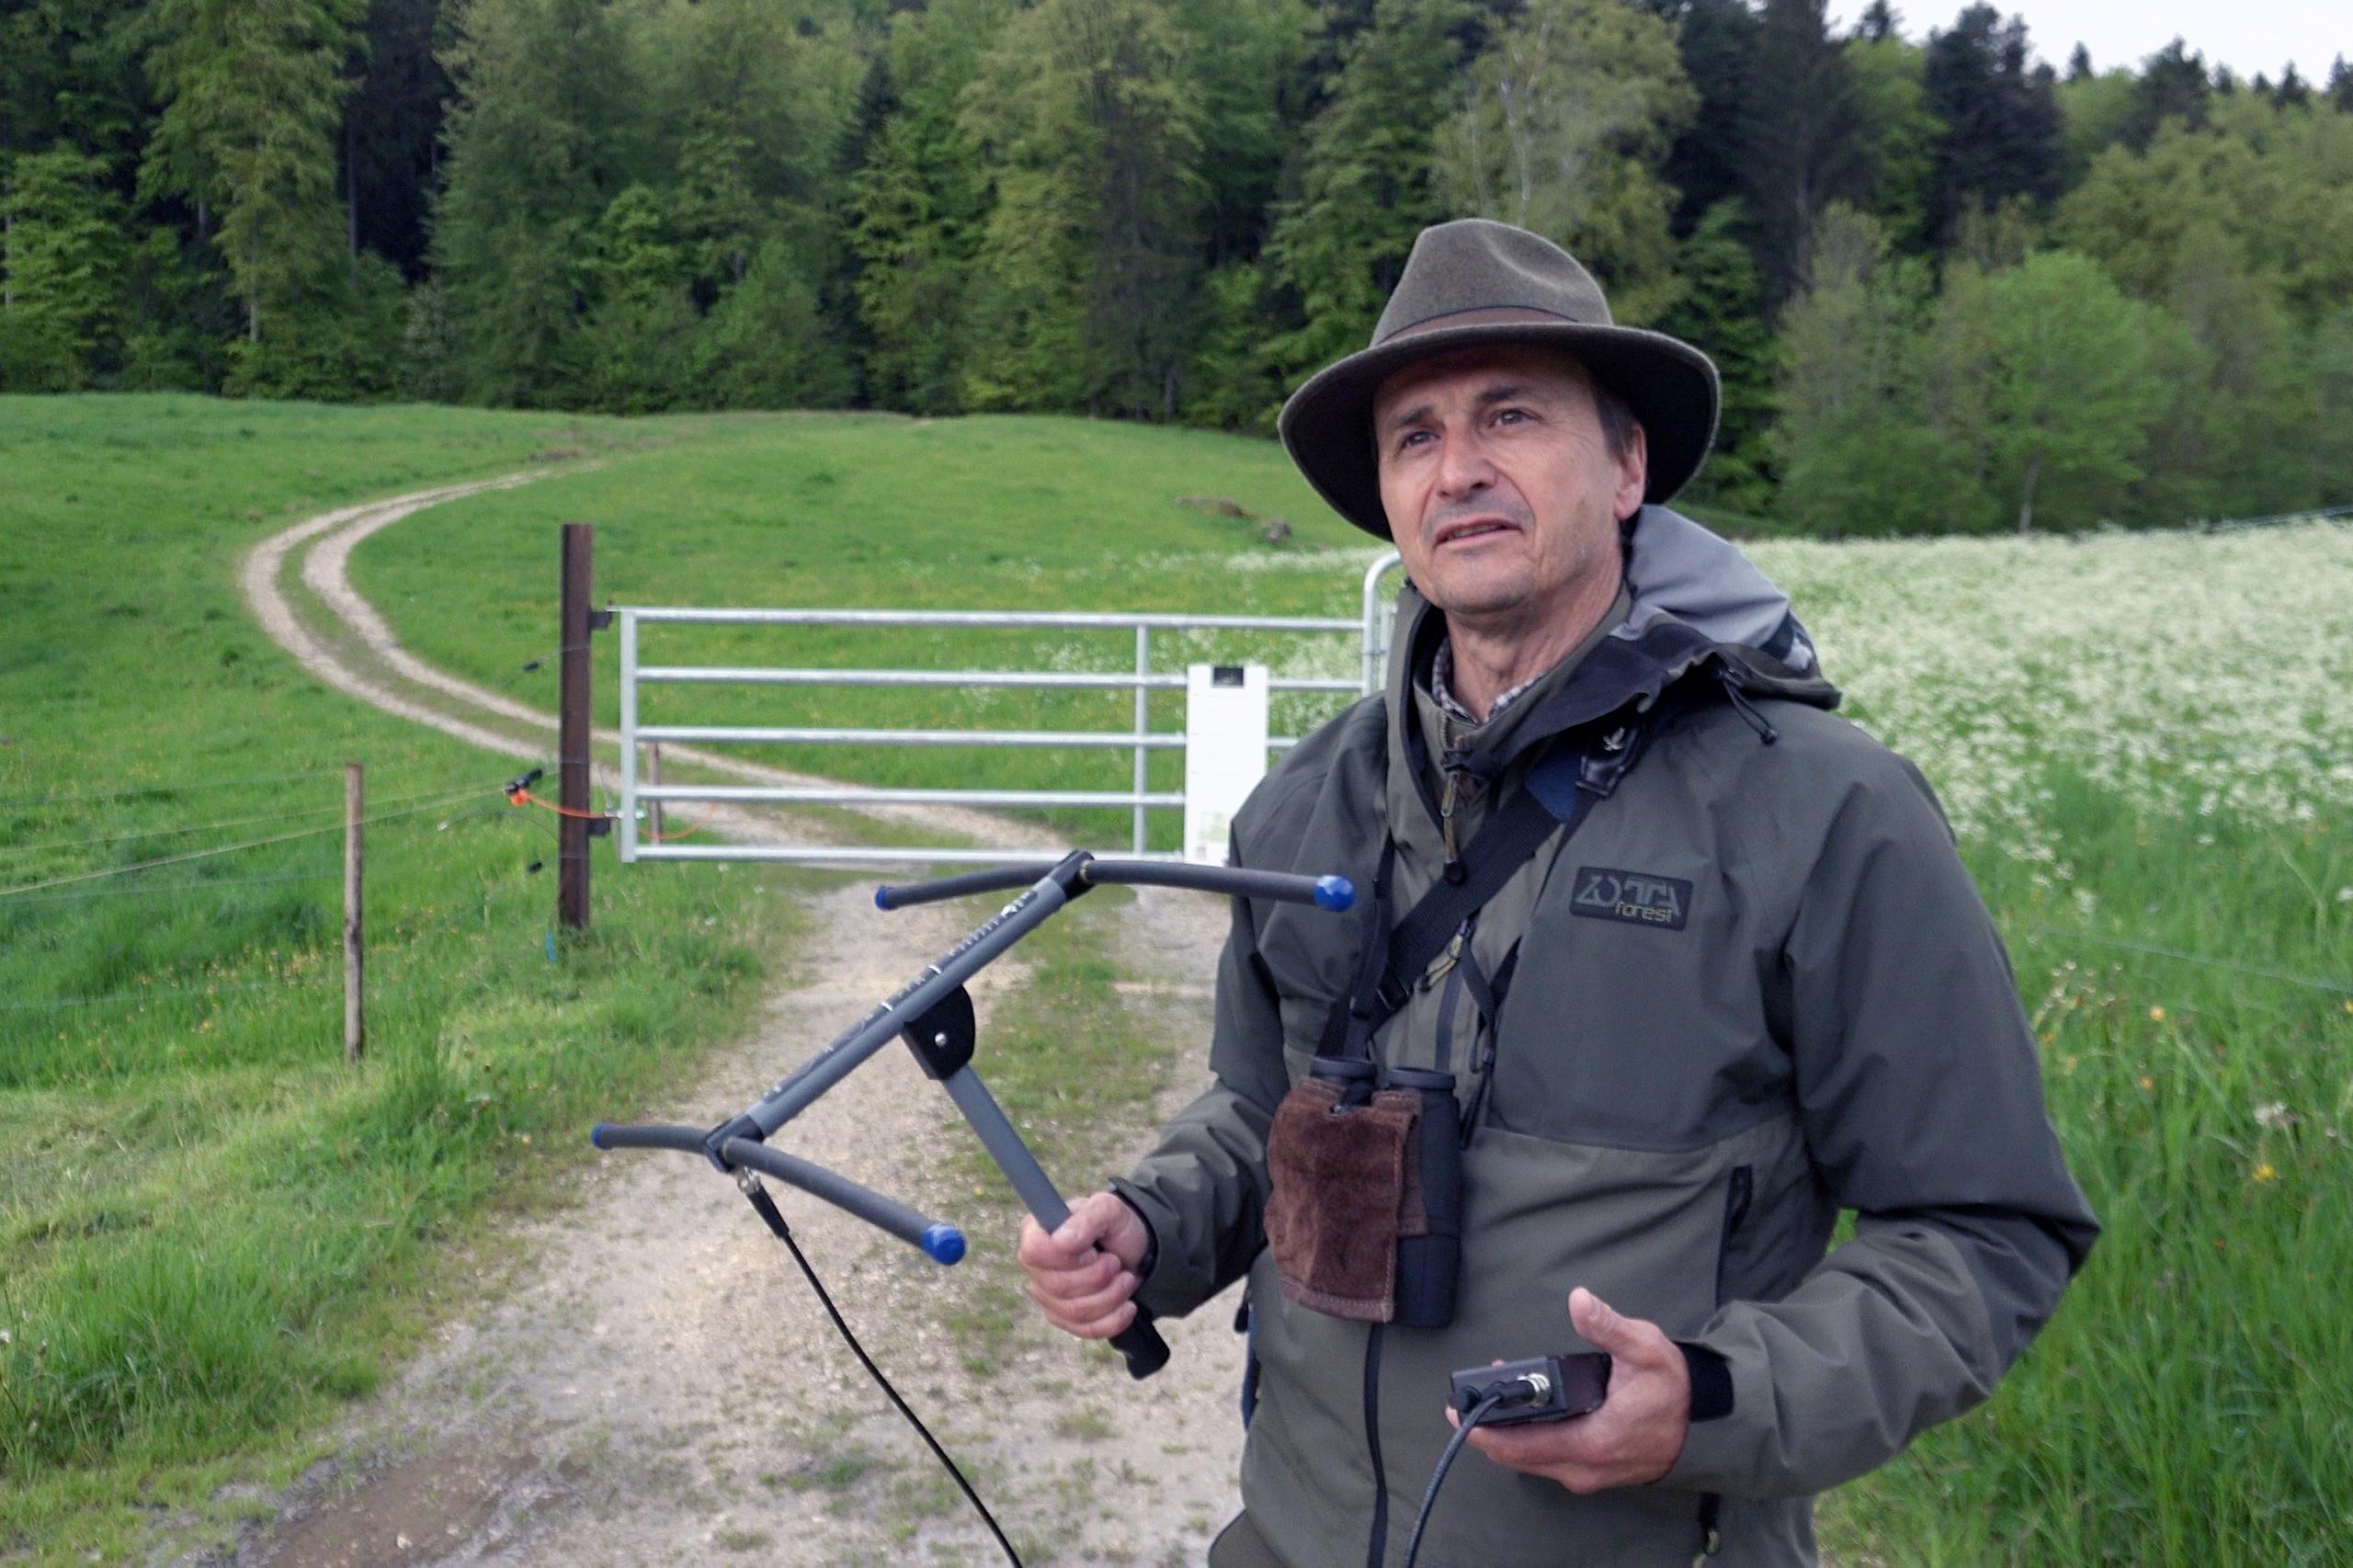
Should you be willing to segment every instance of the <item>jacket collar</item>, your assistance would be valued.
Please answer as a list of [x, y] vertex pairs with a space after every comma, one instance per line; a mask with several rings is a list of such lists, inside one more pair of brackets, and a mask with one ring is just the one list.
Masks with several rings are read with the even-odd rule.
[[[1626, 575], [1631, 605], [1622, 621], [1554, 681], [1544, 680], [1512, 707], [1514, 722], [1494, 749], [1475, 755], [1469, 766], [1493, 778], [1537, 744], [1566, 732], [1628, 719], [1652, 708], [1667, 689], [1697, 671], [1712, 671], [1724, 697], [1748, 713], [1746, 696], [1772, 697], [1835, 709], [1840, 694], [1820, 673], [1816, 651], [1783, 593], [1733, 545], [1666, 506], [1644, 506], [1628, 526]], [[1444, 617], [1409, 583], [1401, 589], [1388, 673], [1387, 707], [1392, 755], [1415, 724], [1414, 676], [1444, 631]]]

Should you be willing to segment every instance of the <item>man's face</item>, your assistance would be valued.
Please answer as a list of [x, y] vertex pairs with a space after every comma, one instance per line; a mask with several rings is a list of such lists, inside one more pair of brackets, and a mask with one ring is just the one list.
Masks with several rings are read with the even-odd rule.
[[1586, 372], [1570, 355], [1535, 347], [1471, 347], [1415, 364], [1393, 374], [1375, 394], [1374, 419], [1381, 501], [1409, 577], [1429, 600], [1450, 616], [1502, 631], [1551, 625], [1607, 576], [1614, 592], [1620, 521], [1640, 507], [1647, 455], [1639, 427], [1622, 458], [1610, 455]]

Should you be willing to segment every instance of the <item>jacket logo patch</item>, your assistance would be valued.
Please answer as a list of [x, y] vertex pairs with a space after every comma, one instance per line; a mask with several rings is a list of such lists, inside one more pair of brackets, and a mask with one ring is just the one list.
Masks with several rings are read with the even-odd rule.
[[1688, 881], [1605, 868], [1581, 867], [1577, 871], [1571, 912], [1577, 915], [1680, 930], [1686, 927], [1693, 884]]

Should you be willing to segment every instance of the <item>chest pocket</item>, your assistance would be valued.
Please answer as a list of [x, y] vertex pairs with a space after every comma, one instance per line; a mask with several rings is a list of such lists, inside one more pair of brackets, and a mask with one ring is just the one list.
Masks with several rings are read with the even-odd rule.
[[[1638, 845], [1630, 855], [1608, 835], [1563, 858], [1529, 922], [1513, 983], [1500, 1008], [1489, 1120], [1498, 1127], [1553, 1141], [1663, 1152], [1692, 1150], [1790, 1111], [1795, 1092], [1791, 1066], [1772, 1026], [1768, 992], [1774, 981], [1745, 916], [1722, 888], [1722, 874], [1692, 849]], [[1586, 864], [1607, 853], [1692, 888], [1681, 926], [1580, 916], [1574, 903]]]

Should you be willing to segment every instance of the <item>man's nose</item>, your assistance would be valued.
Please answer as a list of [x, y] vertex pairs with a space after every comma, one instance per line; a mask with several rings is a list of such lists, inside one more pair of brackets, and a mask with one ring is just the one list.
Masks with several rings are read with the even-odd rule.
[[1473, 435], [1459, 432], [1446, 439], [1438, 477], [1438, 485], [1442, 493], [1450, 497], [1472, 494], [1493, 483], [1496, 472]]

